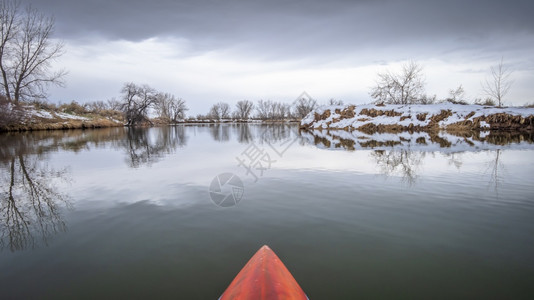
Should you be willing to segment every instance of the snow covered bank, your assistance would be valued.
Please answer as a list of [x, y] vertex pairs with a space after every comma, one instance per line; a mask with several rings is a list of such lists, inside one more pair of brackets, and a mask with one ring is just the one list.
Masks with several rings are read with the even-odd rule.
[[92, 114], [82, 116], [70, 113], [48, 110], [37, 108], [32, 105], [14, 105], [10, 103], [2, 103], [0, 106], [0, 131], [15, 131], [38, 130], [63, 129], [74, 129], [95, 128], [123, 126], [122, 122], [111, 118], [107, 118], [103, 116]]
[[378, 105], [372, 104], [356, 106], [352, 105], [338, 106], [323, 106], [316, 109], [306, 116], [301, 122], [301, 128], [308, 129], [332, 129], [359, 130], [365, 132], [395, 132], [407, 130], [423, 131], [444, 129], [451, 130], [511, 130], [534, 131], [534, 108], [524, 108], [518, 107], [500, 108], [476, 105], [463, 105], [447, 103], [431, 105]]

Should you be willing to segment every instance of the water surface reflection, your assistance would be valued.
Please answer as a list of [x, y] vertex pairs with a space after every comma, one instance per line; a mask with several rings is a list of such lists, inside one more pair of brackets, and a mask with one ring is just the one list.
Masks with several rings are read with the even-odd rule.
[[62, 217], [62, 209], [70, 207], [69, 196], [58, 189], [56, 183], [69, 180], [67, 169], [55, 169], [47, 164], [47, 152], [42, 149], [50, 147], [49, 140], [43, 143], [36, 142], [31, 135], [20, 135], [15, 138], [6, 139], [2, 137], [3, 150], [0, 155], [0, 172], [2, 180], [1, 188], [2, 192], [0, 203], [0, 248], [14, 251], [34, 247], [41, 242], [47, 244], [50, 238], [55, 234], [66, 230], [66, 225]]
[[328, 131], [315, 130], [311, 131], [301, 131], [301, 136], [318, 147], [329, 149], [343, 149], [351, 151], [357, 150], [374, 149], [386, 150], [393, 149], [401, 149], [411, 151], [424, 151], [455, 152], [489, 150], [508, 148], [519, 149], [534, 149], [534, 138], [533, 133], [523, 132], [470, 132], [458, 133], [442, 132], [410, 132], [388, 133], [379, 133], [369, 134], [358, 131], [351, 131], [338, 130]]
[[187, 139], [184, 128], [183, 126], [174, 126], [170, 127], [157, 128], [156, 130], [143, 128], [130, 128], [127, 132], [127, 138], [120, 140], [119, 144], [114, 146], [127, 150], [126, 160], [130, 167], [136, 168], [142, 165], [149, 165], [160, 160], [164, 156], [174, 152], [178, 148], [183, 147], [187, 145]]
[[[460, 171], [464, 164], [462, 153], [482, 150], [491, 151], [493, 158], [487, 162], [484, 174], [488, 174], [488, 184], [497, 194], [502, 182], [503, 172], [506, 168], [500, 158], [502, 149], [533, 149], [533, 134], [523, 133], [483, 133], [477, 132], [461, 135], [447, 133], [405, 132], [397, 134], [367, 134], [359, 132], [327, 131], [297, 132], [296, 126], [284, 124], [268, 125], [228, 124], [211, 124], [206, 125], [191, 125], [154, 128], [111, 128], [99, 130], [71, 131], [54, 131], [0, 135], [0, 165], [2, 177], [1, 221], [1, 246], [13, 251], [35, 246], [35, 240], [41, 240], [46, 244], [51, 236], [66, 229], [66, 225], [62, 218], [62, 209], [71, 207], [68, 192], [57, 188], [58, 183], [71, 181], [68, 168], [57, 169], [48, 164], [49, 155], [58, 151], [77, 152], [108, 148], [123, 151], [126, 164], [133, 169], [152, 165], [175, 153], [177, 149], [187, 147], [190, 138], [206, 130], [213, 141], [225, 143], [234, 140], [241, 144], [273, 145], [280, 141], [295, 138], [299, 140], [299, 148], [309, 144], [324, 149], [342, 149], [351, 151], [370, 149], [368, 162], [374, 162], [377, 172], [387, 177], [396, 175], [409, 185], [416, 184], [426, 156], [438, 152], [445, 156], [448, 163]], [[236, 147], [233, 154], [238, 155], [242, 149]], [[228, 156], [228, 161], [234, 160]]]
[[[0, 298], [107, 298], [174, 298], [178, 294], [185, 299], [216, 299], [255, 250], [266, 243], [276, 250], [312, 299], [350, 299], [356, 294], [364, 298], [394, 298], [400, 294], [408, 298], [529, 298], [532, 294], [534, 240], [533, 143], [530, 135], [511, 133], [475, 133], [464, 135], [445, 133], [358, 134], [345, 132], [301, 132], [293, 125], [209, 124], [153, 128], [58, 131], [0, 135], [0, 229], [2, 248], [0, 252]], [[223, 172], [232, 172], [244, 182], [244, 198], [237, 206], [225, 209], [215, 206], [209, 198], [209, 186], [214, 177]], [[253, 144], [261, 151], [270, 151], [273, 161], [256, 183], [235, 160]], [[283, 144], [282, 151], [274, 153], [272, 148]]]
[[500, 159], [502, 149], [510, 149], [521, 150], [534, 149], [534, 137], [532, 133], [524, 132], [473, 132], [461, 133], [435, 132], [401, 132], [396, 134], [388, 133], [380, 133], [368, 134], [358, 131], [351, 132], [339, 130], [329, 131], [314, 130], [301, 132], [302, 139], [322, 149], [355, 151], [356, 150], [372, 150], [370, 156], [375, 163], [380, 173], [386, 176], [400, 176], [403, 181], [411, 185], [416, 182], [420, 168], [428, 154], [439, 153], [444, 155], [450, 164], [461, 170], [463, 164], [462, 153], [484, 151], [491, 151], [494, 158], [488, 162], [486, 173], [490, 173], [489, 184], [497, 194], [502, 176], [503, 164]]

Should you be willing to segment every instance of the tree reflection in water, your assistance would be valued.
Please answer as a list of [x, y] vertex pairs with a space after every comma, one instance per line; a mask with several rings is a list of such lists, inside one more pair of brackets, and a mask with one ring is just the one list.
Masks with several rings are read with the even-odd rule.
[[488, 161], [488, 166], [486, 172], [489, 172], [490, 176], [489, 186], [494, 188], [497, 198], [499, 197], [499, 188], [500, 188], [502, 184], [502, 180], [504, 175], [501, 173], [506, 171], [504, 166], [501, 160], [500, 161], [501, 150], [496, 150], [495, 153], [494, 159], [492, 159], [489, 163]]
[[12, 251], [22, 250], [28, 247], [33, 247], [39, 242], [47, 244], [49, 239], [55, 234], [66, 230], [66, 226], [61, 213], [62, 209], [70, 207], [69, 198], [57, 188], [56, 183], [67, 180], [67, 169], [55, 170], [43, 162], [43, 157], [38, 155], [27, 155], [18, 153], [9, 158], [3, 157], [0, 168], [2, 175], [2, 195], [0, 199], [0, 249], [8, 248]]
[[276, 143], [276, 142], [288, 139], [292, 136], [292, 130], [296, 133], [296, 127], [291, 125], [283, 124], [253, 125], [245, 123], [241, 123], [237, 124], [220, 124], [198, 125], [201, 126], [206, 126], [209, 128], [209, 132], [214, 141], [221, 142], [226, 142], [230, 140], [232, 136], [236, 136], [237, 142], [247, 144], [255, 141], [260, 144], [269, 143]]
[[418, 152], [407, 150], [391, 150], [387, 151], [383, 150], [375, 150], [371, 155], [380, 169], [382, 174], [388, 176], [397, 175], [401, 176], [402, 180], [410, 185], [414, 184], [417, 178], [417, 172], [426, 154], [425, 152]]
[[452, 165], [457, 168], [459, 171], [463, 164], [463, 162], [461, 159], [460, 155], [457, 154], [459, 153], [446, 153], [445, 155], [447, 156], [448, 160], [448, 165]]
[[225, 142], [229, 141], [230, 137], [230, 132], [229, 134], [231, 124], [210, 124], [209, 126], [211, 135], [214, 140], [220, 142]]
[[264, 125], [259, 128], [261, 131], [259, 135], [260, 141], [261, 144], [266, 143], [272, 144], [276, 143], [280, 141], [286, 140], [291, 138], [292, 134], [291, 134], [294, 129], [291, 125], [283, 124], [271, 124], [267, 125]]
[[47, 164], [47, 153], [62, 150], [76, 152], [109, 146], [126, 150], [128, 166], [136, 168], [144, 164], [150, 164], [159, 160], [163, 155], [171, 153], [178, 148], [186, 145], [187, 141], [184, 126], [172, 126], [152, 129], [140, 128], [111, 128], [99, 130], [75, 131], [56, 131], [0, 135], [0, 176], [1, 180], [0, 187], [2, 193], [0, 197], [0, 248], [15, 251], [36, 246], [40, 242], [47, 244], [52, 236], [67, 229], [66, 224], [62, 217], [62, 210], [71, 207], [70, 199], [68, 195], [60, 191], [58, 184], [69, 181], [67, 169], [57, 170]]
[[[59, 188], [61, 182], [68, 181], [67, 170], [56, 170], [47, 164], [47, 153], [59, 151], [81, 152], [95, 148], [105, 148], [112, 147], [125, 152], [125, 159], [130, 167], [136, 168], [145, 165], [150, 165], [187, 144], [186, 125], [156, 128], [114, 128], [98, 130], [74, 131], [56, 131], [0, 135], [0, 212], [0, 247], [14, 251], [35, 246], [39, 240], [45, 243], [57, 232], [65, 231], [66, 227], [61, 212], [70, 206], [68, 195], [61, 192]], [[426, 155], [432, 155], [436, 152], [444, 153], [449, 159], [449, 163], [459, 169], [462, 167], [461, 152], [486, 150], [494, 152], [495, 156], [486, 172], [491, 174], [491, 183], [497, 192], [503, 178], [502, 149], [506, 149], [509, 144], [515, 144], [522, 148], [534, 147], [532, 133], [496, 133], [455, 135], [451, 134], [417, 132], [396, 134], [373, 134], [341, 131], [335, 132], [321, 131], [323, 132], [301, 132], [299, 140], [301, 144], [312, 143], [322, 148], [354, 150], [369, 150], [381, 173], [388, 176], [401, 176], [406, 183], [413, 184], [417, 180], [420, 167]], [[234, 124], [196, 125], [193, 130], [200, 128], [209, 131], [210, 136], [216, 141], [224, 142], [234, 137], [241, 143], [275, 143], [292, 138], [297, 127], [285, 124], [264, 125]]]
[[460, 153], [484, 150], [494, 152], [495, 156], [485, 173], [490, 173], [490, 186], [493, 186], [497, 195], [503, 177], [502, 172], [504, 168], [500, 158], [502, 149], [510, 147], [527, 148], [534, 148], [534, 138], [532, 133], [526, 132], [475, 132], [429, 132], [367, 133], [356, 131], [335, 130], [331, 131], [312, 130], [300, 132], [302, 139], [321, 148], [332, 149], [344, 149], [350, 151], [373, 149], [371, 156], [376, 162], [380, 172], [386, 176], [397, 175], [401, 176], [406, 183], [414, 184], [417, 179], [417, 174], [424, 158], [428, 154], [432, 155], [437, 152], [443, 153], [448, 159], [448, 164], [453, 166], [460, 170], [463, 164]]
[[130, 128], [127, 133], [127, 138], [121, 141], [118, 146], [128, 151], [126, 161], [130, 167], [137, 168], [143, 165], [149, 165], [158, 161], [165, 155], [172, 153], [179, 147], [183, 147], [187, 144], [187, 140], [184, 126], [170, 126], [172, 127], [150, 128]]
[[240, 143], [247, 144], [253, 141], [253, 135], [250, 128], [250, 125], [246, 123], [242, 123], [237, 125], [238, 138], [238, 142]]

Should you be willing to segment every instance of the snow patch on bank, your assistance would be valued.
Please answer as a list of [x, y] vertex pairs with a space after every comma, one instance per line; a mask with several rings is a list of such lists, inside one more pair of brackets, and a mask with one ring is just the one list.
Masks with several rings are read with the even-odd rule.
[[64, 113], [55, 113], [56, 115], [57, 116], [62, 119], [79, 120], [90, 120], [89, 118], [76, 115]]
[[29, 118], [36, 117], [46, 119], [62, 119], [67, 121], [70, 120], [76, 120], [87, 121], [91, 119], [86, 117], [85, 117], [67, 113], [59, 112], [52, 112], [28, 106], [25, 111], [26, 111], [26, 116]]

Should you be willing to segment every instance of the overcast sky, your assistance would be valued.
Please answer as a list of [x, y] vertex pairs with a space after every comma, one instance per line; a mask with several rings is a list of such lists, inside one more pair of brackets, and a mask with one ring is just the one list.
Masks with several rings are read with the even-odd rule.
[[44, 13], [54, 15], [56, 20], [56, 38], [64, 41], [67, 52], [55, 65], [69, 70], [66, 88], [51, 88], [50, 100], [65, 102], [75, 100], [82, 102], [119, 97], [124, 82], [146, 83], [161, 91], [170, 92], [186, 100], [192, 115], [206, 112], [211, 104], [220, 101], [234, 103], [243, 99], [255, 100], [268, 99], [291, 102], [305, 91], [321, 103], [333, 98], [356, 104], [370, 102], [369, 90], [381, 70], [398, 68], [406, 60], [415, 60], [424, 65], [428, 92], [442, 98], [447, 96], [449, 90], [462, 84], [470, 100], [482, 97], [481, 83], [489, 74], [489, 69], [503, 58], [506, 65], [513, 69], [514, 85], [504, 103], [520, 105], [534, 100], [534, 0], [499, 0], [445, 1], [417, 0], [402, 1], [384, 0], [314, 0], [310, 1], [272, 0], [152, 0], [44, 0], [27, 2]]

